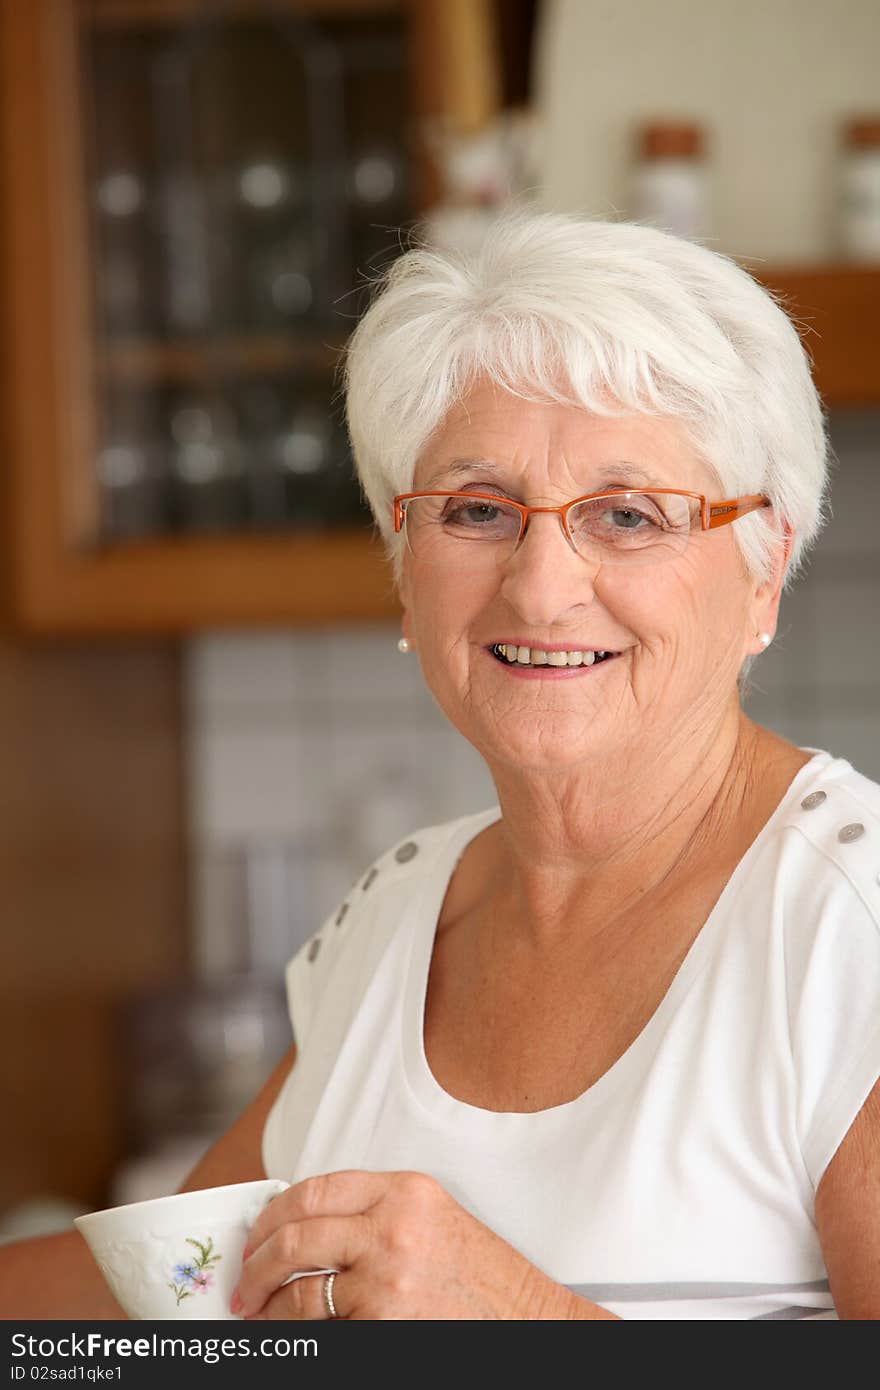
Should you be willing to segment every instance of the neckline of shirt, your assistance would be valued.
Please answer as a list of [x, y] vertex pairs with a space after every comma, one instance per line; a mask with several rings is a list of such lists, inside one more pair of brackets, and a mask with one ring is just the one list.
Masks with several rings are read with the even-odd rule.
[[403, 1071], [412, 1094], [424, 1109], [440, 1120], [453, 1121], [471, 1130], [504, 1135], [515, 1131], [521, 1139], [525, 1130], [537, 1138], [549, 1129], [566, 1126], [579, 1112], [598, 1106], [608, 1089], [621, 1081], [637, 1062], [668, 1015], [708, 959], [729, 902], [764, 843], [788, 813], [808, 782], [817, 776], [834, 775], [834, 765], [850, 766], [829, 752], [806, 747], [802, 751], [815, 755], [797, 773], [769, 818], [742, 857], [685, 956], [655, 1012], [619, 1058], [583, 1092], [566, 1102], [538, 1111], [491, 1111], [459, 1099], [442, 1088], [429, 1067], [424, 1044], [424, 1018], [429, 969], [440, 912], [453, 872], [469, 843], [480, 831], [501, 817], [500, 805], [453, 822], [448, 836], [438, 845], [430, 870], [410, 903], [403, 926], [410, 942], [400, 1018]]

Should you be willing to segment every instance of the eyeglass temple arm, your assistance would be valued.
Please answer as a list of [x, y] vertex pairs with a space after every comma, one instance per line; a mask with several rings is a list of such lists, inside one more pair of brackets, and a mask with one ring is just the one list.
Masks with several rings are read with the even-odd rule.
[[768, 497], [761, 495], [752, 495], [733, 499], [724, 500], [708, 505], [707, 510], [707, 519], [704, 525], [704, 529], [714, 529], [734, 521], [740, 517], [762, 508], [772, 505]]

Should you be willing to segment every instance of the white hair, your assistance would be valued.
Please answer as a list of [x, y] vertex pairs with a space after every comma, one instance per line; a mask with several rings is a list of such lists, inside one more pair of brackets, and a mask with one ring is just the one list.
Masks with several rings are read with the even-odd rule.
[[431, 435], [479, 376], [517, 395], [574, 404], [603, 415], [635, 411], [677, 418], [700, 456], [716, 475], [723, 497], [765, 492], [775, 508], [736, 521], [734, 533], [749, 572], [764, 579], [787, 527], [794, 537], [786, 582], [793, 576], [823, 524], [829, 453], [822, 407], [811, 377], [809, 360], [793, 323], [772, 295], [731, 259], [703, 246], [643, 225], [516, 210], [498, 219], [475, 254], [448, 253], [417, 245], [396, 260], [378, 283], [378, 292], [350, 339], [345, 368], [348, 424], [358, 476], [400, 584], [404, 537], [393, 532], [392, 496], [411, 490], [417, 460]]

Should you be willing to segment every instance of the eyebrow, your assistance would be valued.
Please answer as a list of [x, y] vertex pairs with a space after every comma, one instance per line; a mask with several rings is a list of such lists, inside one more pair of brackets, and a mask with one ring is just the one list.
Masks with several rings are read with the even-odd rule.
[[[426, 490], [431, 490], [443, 481], [451, 481], [467, 474], [484, 476], [491, 480], [496, 479], [503, 481], [498, 465], [490, 460], [479, 458], [461, 458], [452, 461], [435, 472], [425, 485]], [[664, 487], [637, 465], [623, 460], [604, 465], [598, 470], [597, 478], [602, 483], [635, 481], [647, 486]]]

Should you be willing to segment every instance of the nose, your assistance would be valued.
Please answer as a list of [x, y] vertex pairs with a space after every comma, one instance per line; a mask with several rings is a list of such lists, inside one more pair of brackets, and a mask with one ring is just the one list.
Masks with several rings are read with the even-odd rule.
[[519, 543], [520, 549], [534, 521], [535, 513], [545, 516], [555, 516], [564, 540], [569, 549], [577, 553], [575, 548], [570, 539], [564, 523], [562, 515], [557, 509], [549, 507], [545, 509], [537, 508], [532, 509], [526, 520], [524, 530]]
[[552, 626], [570, 609], [595, 601], [594, 583], [601, 565], [599, 560], [579, 554], [565, 536], [560, 514], [532, 514], [517, 548], [503, 566], [501, 592], [506, 601], [533, 627]]

